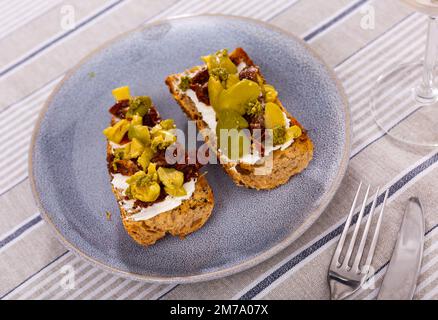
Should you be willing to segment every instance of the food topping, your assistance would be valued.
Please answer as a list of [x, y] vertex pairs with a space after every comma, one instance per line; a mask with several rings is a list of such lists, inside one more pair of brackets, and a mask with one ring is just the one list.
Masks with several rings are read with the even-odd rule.
[[136, 199], [145, 202], [153, 202], [157, 199], [160, 194], [161, 188], [158, 182], [158, 177], [155, 165], [151, 163], [149, 164], [147, 173], [144, 171], [139, 171], [127, 180], [129, 186], [125, 193], [131, 198]]
[[[207, 89], [210, 102], [211, 106], [213, 106], [213, 108], [217, 109], [218, 105], [218, 100], [220, 95], [224, 88], [220, 81], [214, 77], [210, 77], [208, 81]], [[199, 95], [198, 98], [199, 100]]]
[[131, 99], [130, 90], [128, 86], [123, 86], [125, 87], [120, 87], [113, 90], [112, 93], [116, 101], [117, 102], [118, 102]]
[[249, 116], [254, 118], [258, 116], [263, 114], [263, 107], [261, 102], [257, 99], [253, 99], [248, 101], [245, 106], [245, 113]]
[[247, 66], [251, 66], [255, 64], [253, 62], [242, 48], [237, 48], [234, 50], [234, 54], [230, 57], [230, 60], [237, 66], [238, 66], [242, 63], [243, 63]]
[[267, 102], [275, 102], [277, 98], [278, 94], [278, 93], [272, 85], [265, 84], [264, 86], [263, 84], [263, 88], [265, 95], [264, 95], [266, 103]]
[[229, 75], [226, 81], [224, 88], [228, 89], [229, 88], [230, 88], [239, 82], [239, 76], [236, 74], [229, 74]]
[[134, 98], [130, 100], [129, 107], [128, 111], [126, 115], [127, 118], [131, 118], [135, 115], [138, 115], [142, 117], [146, 115], [149, 111], [150, 107], [152, 106], [152, 102], [149, 96], [140, 96]]
[[247, 79], [258, 83], [259, 81], [259, 71], [258, 67], [254, 66], [247, 66], [242, 70], [241, 70], [239, 74], [239, 78], [240, 80]]
[[125, 144], [125, 146], [123, 150], [123, 159], [125, 160], [138, 158], [143, 152], [145, 147], [142, 142], [141, 143], [139, 139], [133, 138], [130, 143]]
[[240, 131], [241, 130], [249, 127], [247, 120], [237, 112], [231, 109], [225, 109], [217, 113], [218, 119], [216, 133], [218, 141], [218, 145], [222, 148], [222, 152], [227, 155], [228, 158], [236, 160], [244, 154], [249, 153], [250, 145], [249, 137], [245, 133]]
[[149, 145], [150, 143], [150, 135], [149, 130], [147, 126], [139, 125], [132, 125], [132, 123], [128, 131], [128, 138], [131, 140], [136, 139], [140, 141], [143, 145]]
[[176, 142], [176, 137], [171, 130], [175, 128], [173, 120], [169, 119], [164, 121], [163, 121], [153, 127], [150, 132], [152, 137], [151, 138], [151, 147], [154, 152], [156, 152], [159, 150], [164, 150], [168, 147]]
[[149, 127], [152, 127], [159, 123], [161, 120], [161, 119], [157, 111], [153, 105], [149, 110], [149, 111], [143, 118], [143, 125], [145, 125]]
[[203, 85], [197, 83], [194, 83], [190, 84], [190, 89], [192, 89], [196, 94], [199, 100], [207, 105], [211, 104], [210, 103], [208, 91], [208, 83], [203, 84]]
[[206, 64], [211, 77], [211, 71], [217, 68], [221, 68], [225, 69], [226, 73], [233, 74], [237, 73], [237, 68], [235, 64], [231, 61], [228, 55], [228, 51], [225, 49], [216, 52], [215, 54], [207, 56], [203, 56], [202, 59]]
[[[252, 142], [260, 146], [265, 138], [264, 129], [272, 129], [273, 145], [281, 145], [301, 135], [298, 125], [291, 129], [286, 115], [280, 106], [276, 104], [278, 93], [272, 85], [266, 84], [259, 70], [247, 56], [239, 53], [230, 59], [227, 50], [221, 50], [213, 54], [201, 58], [207, 65], [196, 72], [191, 78], [187, 77], [190, 84], [189, 86], [196, 94], [198, 100], [213, 107], [216, 114], [216, 135], [220, 141], [220, 129], [239, 129], [250, 128]], [[253, 134], [256, 129], [263, 131], [258, 138], [254, 138]], [[186, 80], [181, 79], [181, 83]]]
[[137, 164], [132, 160], [115, 160], [113, 163], [113, 168], [115, 164], [116, 170], [115, 170], [110, 171], [113, 173], [119, 173], [125, 176], [131, 176], [135, 174], [135, 173], [139, 171], [139, 168]]
[[115, 105], [109, 109], [109, 112], [117, 118], [122, 119], [124, 119], [128, 108], [129, 106], [129, 100], [123, 100], [118, 102]]
[[[222, 147], [220, 135], [221, 129], [235, 130], [249, 129], [250, 135], [239, 135], [239, 154], [245, 153], [240, 147], [249, 140], [262, 156], [264, 152], [263, 142], [266, 134], [265, 129], [271, 129], [272, 141], [275, 148], [268, 151], [277, 149], [299, 137], [302, 133], [300, 127], [296, 125], [291, 126], [290, 122], [278, 101], [278, 93], [272, 85], [267, 84], [261, 75], [259, 69], [239, 47], [230, 59], [227, 50], [220, 50], [213, 54], [200, 58], [205, 62], [205, 66], [194, 71], [187, 72], [180, 78], [179, 89], [185, 92], [189, 89], [194, 90], [187, 95], [196, 95], [197, 100], [208, 106], [199, 105], [204, 120], [212, 122], [210, 126], [216, 133], [219, 148], [224, 149], [228, 148], [226, 143]], [[214, 110], [212, 118], [208, 111], [201, 109], [212, 105]], [[255, 130], [260, 130], [261, 134], [255, 135]], [[228, 134], [228, 139], [235, 134]], [[205, 113], [208, 120], [204, 119]]]
[[[108, 156], [108, 164], [110, 172], [115, 175], [129, 176], [126, 181], [128, 186], [125, 192], [126, 197], [135, 201], [135, 206], [147, 207], [158, 201], [164, 200], [167, 196], [182, 197], [188, 195], [183, 185], [198, 177], [200, 167], [198, 163], [194, 164], [182, 163], [168, 164], [165, 155], [168, 147], [175, 144], [177, 139], [175, 133], [176, 126], [173, 119], [162, 120], [148, 96], [134, 97], [129, 97], [129, 87], [123, 87], [113, 90], [115, 99], [124, 99], [118, 102], [109, 110], [117, 118], [113, 120], [113, 125], [102, 131], [111, 143], [111, 152]], [[184, 160], [188, 159], [186, 153]]]
[[286, 136], [287, 136], [286, 140], [296, 139], [300, 137], [302, 135], [302, 131], [300, 127], [296, 125], [294, 125], [286, 129]]
[[273, 132], [273, 143], [274, 145], [283, 144], [286, 142], [286, 130], [285, 126], [281, 126], [279, 125], [272, 128]]
[[232, 109], [224, 109], [226, 110], [222, 110], [217, 113], [218, 121], [217, 130], [224, 129], [241, 129], [248, 128], [249, 125], [246, 119], [240, 114], [234, 110]]
[[225, 68], [221, 67], [216, 67], [210, 71], [211, 76], [214, 77], [222, 83], [225, 85], [223, 86], [225, 86], [228, 79], [229, 75], [228, 71]]
[[197, 178], [201, 167], [199, 163], [195, 161], [191, 161], [186, 153], [184, 156], [184, 159], [181, 159], [181, 163], [171, 164], [167, 163], [165, 154], [167, 150], [161, 150], [155, 154], [151, 160], [155, 164], [160, 167], [170, 168], [174, 168], [179, 171], [181, 171], [184, 175], [184, 182], [188, 182], [192, 179]]
[[143, 170], [147, 170], [148, 167], [151, 162], [151, 160], [154, 156], [155, 152], [149, 147], [145, 147], [145, 148], [141, 155], [138, 159], [137, 162], [141, 167]]
[[245, 79], [238, 82], [231, 87], [227, 89], [222, 90], [218, 98], [218, 104], [216, 110], [219, 111], [227, 109], [235, 111], [241, 115], [244, 115], [246, 111], [248, 102], [255, 100], [258, 98], [261, 92], [260, 86], [256, 83], [249, 80]]
[[178, 86], [180, 90], [184, 91], [184, 92], [188, 90], [190, 86], [190, 78], [187, 76], [183, 76], [182, 78], [181, 76], [180, 82]]
[[186, 195], [186, 191], [183, 187], [184, 179], [184, 174], [180, 171], [173, 168], [168, 168], [160, 167], [157, 171], [159, 179], [164, 186], [165, 191], [169, 194], [173, 196], [180, 197]]
[[204, 67], [195, 73], [193, 77], [190, 79], [191, 83], [195, 83], [203, 85], [204, 84], [209, 80], [209, 73], [206, 67]]
[[103, 133], [107, 138], [109, 140], [117, 144], [119, 144], [122, 140], [125, 135], [128, 131], [130, 127], [130, 123], [128, 120], [124, 119], [116, 123], [114, 126], [106, 128], [103, 132]]

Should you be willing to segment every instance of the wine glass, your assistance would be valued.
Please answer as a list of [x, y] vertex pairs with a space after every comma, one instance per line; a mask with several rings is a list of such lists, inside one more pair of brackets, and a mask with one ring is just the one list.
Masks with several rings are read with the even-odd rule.
[[408, 144], [431, 147], [438, 146], [438, 88], [435, 78], [435, 69], [438, 53], [438, 0], [401, 0], [405, 3], [428, 16], [428, 28], [425, 54], [423, 61], [399, 65], [388, 72], [379, 76], [373, 88], [371, 95], [371, 108], [374, 120], [381, 129], [395, 139]]

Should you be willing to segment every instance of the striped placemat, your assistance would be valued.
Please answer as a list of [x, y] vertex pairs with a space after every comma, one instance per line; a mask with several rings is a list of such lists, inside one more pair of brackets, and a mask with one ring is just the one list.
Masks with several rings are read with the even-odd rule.
[[[432, 188], [438, 174], [436, 167], [438, 156], [437, 150], [410, 150], [395, 144], [378, 130], [371, 117], [369, 106], [370, 89], [378, 75], [400, 62], [419, 60], [422, 54], [426, 28], [424, 16], [403, 11], [394, 19], [392, 25], [377, 32], [373, 38], [365, 40], [358, 47], [354, 31], [361, 32], [360, 21], [370, 8], [385, 18], [385, 10], [390, 12], [389, 4], [376, 1], [340, 1], [336, 5], [317, 0], [303, 1], [196, 1], [159, 1], [148, 3], [147, 9], [137, 1], [96, 1], [83, 7], [72, 0], [80, 16], [75, 29], [43, 33], [41, 41], [30, 48], [20, 48], [19, 55], [0, 57], [0, 84], [15, 82], [18, 89], [11, 89], [12, 99], [3, 91], [0, 96], [6, 102], [0, 103], [0, 144], [6, 152], [0, 153], [0, 209], [0, 240], [0, 268], [7, 270], [0, 275], [0, 298], [5, 299], [178, 299], [182, 298], [261, 299], [329, 299], [326, 275], [329, 262], [355, 188], [359, 180], [389, 188], [390, 194], [387, 214], [383, 224], [383, 240], [376, 253], [375, 274], [370, 280], [370, 288], [356, 293], [355, 299], [374, 299], [388, 262], [400, 221], [404, 201], [413, 193], [420, 196], [426, 209], [427, 231], [423, 265], [416, 295], [418, 299], [438, 298], [438, 227], [438, 217], [432, 213], [437, 204], [438, 192]], [[171, 16], [206, 12], [242, 15], [273, 23], [298, 34], [309, 43], [324, 57], [331, 59], [331, 51], [344, 50], [333, 66], [345, 89], [350, 102], [354, 136], [350, 167], [339, 192], [319, 221], [295, 243], [275, 257], [248, 271], [222, 279], [204, 283], [185, 285], [153, 285], [121, 278], [107, 273], [93, 266], [66, 250], [53, 239], [32, 202], [27, 180], [27, 152], [34, 123], [44, 101], [69, 68], [61, 64], [48, 67], [43, 63], [49, 59], [59, 60], [58, 54], [72, 43], [77, 45], [87, 33], [104, 34], [115, 15], [120, 18], [117, 31], [121, 32], [139, 24]], [[0, 44], [11, 38], [39, 19], [59, 11], [66, 1], [33, 1], [32, 11], [24, 3], [0, 1], [0, 17], [8, 18], [8, 28], [0, 28]], [[389, 92], [387, 102], [379, 108], [395, 123], [410, 111], [403, 105], [393, 105], [396, 92]], [[20, 87], [19, 80], [46, 67], [51, 70], [46, 73], [36, 73], [37, 82], [30, 81]], [[142, 11], [144, 15], [136, 14], [136, 25], [130, 25], [132, 17], [121, 13]], [[7, 12], [19, 12], [26, 17], [13, 19]], [[321, 17], [316, 7], [324, 7], [328, 13]], [[70, 60], [78, 61], [80, 53], [72, 52]], [[301, 12], [309, 15], [298, 23]], [[353, 26], [352, 31], [344, 31], [346, 26]], [[74, 279], [67, 277], [74, 269]], [[406, 79], [411, 82], [415, 75]], [[32, 250], [34, 244], [41, 245]]]

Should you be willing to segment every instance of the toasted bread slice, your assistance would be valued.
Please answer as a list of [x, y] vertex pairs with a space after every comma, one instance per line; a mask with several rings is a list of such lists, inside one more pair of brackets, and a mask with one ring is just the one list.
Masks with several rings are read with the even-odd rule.
[[161, 213], [150, 219], [142, 221], [135, 221], [127, 219], [133, 214], [124, 209], [123, 203], [125, 202], [123, 194], [117, 189], [113, 187], [112, 189], [119, 205], [122, 222], [127, 233], [139, 244], [145, 246], [153, 245], [158, 240], [169, 234], [183, 238], [191, 233], [196, 231], [203, 226], [211, 215], [214, 205], [214, 200], [213, 193], [205, 177], [201, 176], [196, 183], [195, 190], [191, 198], [183, 201], [181, 205], [174, 209]]
[[[206, 223], [212, 212], [214, 205], [214, 200], [213, 193], [204, 174], [197, 177], [194, 190], [190, 198], [182, 201], [180, 205], [170, 210], [162, 212], [148, 219], [137, 221], [129, 218], [142, 210], [139, 207], [128, 209], [127, 205], [130, 200], [124, 195], [124, 189], [112, 185], [112, 190], [115, 196], [119, 206], [122, 222], [127, 233], [139, 244], [145, 246], [153, 245], [158, 240], [169, 234], [183, 238], [189, 234], [199, 229]], [[107, 143], [107, 160], [111, 159], [112, 151], [111, 143]], [[110, 170], [111, 181], [113, 181], [114, 175]], [[112, 121], [113, 125], [116, 121], [113, 117]], [[110, 162], [108, 166], [110, 169]]]
[[[264, 174], [260, 174], [260, 170], [263, 165], [252, 165], [241, 163], [237, 164], [225, 163], [221, 163], [224, 169], [237, 185], [258, 189], [272, 189], [288, 182], [291, 177], [301, 172], [307, 167], [313, 156], [313, 144], [306, 131], [300, 123], [288, 113], [278, 98], [275, 102], [290, 120], [292, 125], [298, 125], [302, 130], [302, 135], [293, 142], [289, 147], [284, 150], [277, 150], [273, 151], [273, 165], [269, 173]], [[195, 121], [199, 130], [209, 129], [207, 123], [203, 120], [201, 115], [192, 99], [182, 91], [178, 87], [179, 82], [184, 73], [169, 75], [165, 81], [172, 95], [189, 118]], [[246, 53], [242, 48], [238, 48], [230, 54], [231, 60], [237, 65], [243, 62], [248, 66], [255, 65]], [[221, 156], [220, 151], [216, 148], [216, 142], [206, 136], [205, 140], [217, 154], [219, 160]], [[202, 68], [202, 66], [190, 68], [189, 73], [193, 73]]]

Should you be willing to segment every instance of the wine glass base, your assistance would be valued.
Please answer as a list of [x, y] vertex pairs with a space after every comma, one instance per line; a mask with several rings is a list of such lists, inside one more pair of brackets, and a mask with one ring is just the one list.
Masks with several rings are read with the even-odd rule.
[[371, 108], [374, 120], [379, 127], [386, 133], [398, 141], [413, 145], [432, 147], [438, 146], [438, 89], [429, 90], [426, 95], [421, 85], [421, 80], [423, 69], [423, 63], [413, 63], [400, 65], [387, 73], [380, 76], [376, 82], [371, 95]]
[[417, 102], [421, 104], [432, 104], [438, 101], [438, 89], [436, 88], [426, 88], [421, 84], [415, 88], [414, 97]]

